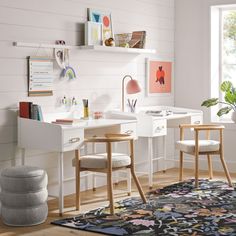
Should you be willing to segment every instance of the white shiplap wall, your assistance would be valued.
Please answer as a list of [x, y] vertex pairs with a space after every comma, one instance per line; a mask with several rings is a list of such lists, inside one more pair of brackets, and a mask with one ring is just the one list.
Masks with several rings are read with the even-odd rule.
[[[139, 80], [144, 89], [142, 93], [138, 95], [138, 105], [173, 105], [174, 93], [167, 97], [145, 97], [145, 56], [138, 56], [123, 54], [116, 54], [98, 53], [74, 50], [70, 51], [70, 62], [77, 72], [78, 80], [70, 81], [60, 78], [60, 71], [55, 62], [54, 96], [48, 97], [39, 97], [31, 98], [27, 97], [27, 56], [52, 56], [52, 50], [12, 47], [12, 41], [54, 43], [56, 39], [65, 40], [68, 45], [83, 45], [83, 24], [87, 19], [87, 7], [112, 12], [113, 25], [115, 33], [131, 32], [137, 30], [147, 30], [147, 48], [155, 48], [157, 52], [156, 57], [173, 59], [174, 55], [174, 0], [108, 0], [10, 0], [0, 0], [0, 109], [0, 169], [4, 168], [19, 162], [20, 153], [16, 146], [17, 141], [16, 114], [10, 109], [18, 107], [18, 102], [27, 100], [41, 105], [44, 112], [53, 112], [64, 109], [60, 106], [60, 100], [65, 94], [68, 98], [73, 96], [80, 101], [85, 97], [89, 99], [91, 110], [106, 110], [110, 108], [118, 108], [120, 104], [121, 79], [126, 74], [130, 74]], [[53, 183], [57, 180], [57, 162], [56, 153], [46, 153], [40, 150], [27, 150], [27, 164], [37, 165], [47, 170], [50, 182], [49, 190], [54, 191]], [[65, 174], [66, 179], [74, 176], [71, 165], [72, 153], [66, 153]], [[66, 190], [68, 193], [72, 191], [74, 182], [70, 181]], [[170, 145], [173, 139], [169, 139]], [[144, 151], [147, 146], [143, 145]], [[172, 156], [172, 151], [168, 154]]]

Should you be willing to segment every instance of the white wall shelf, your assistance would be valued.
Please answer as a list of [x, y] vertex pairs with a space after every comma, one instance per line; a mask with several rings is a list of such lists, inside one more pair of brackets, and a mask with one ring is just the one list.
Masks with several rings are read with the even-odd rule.
[[55, 49], [53, 48], [61, 49], [63, 48], [68, 49], [77, 48], [77, 49], [80, 47], [76, 46], [65, 45], [55, 44], [49, 44], [39, 43], [35, 43], [19, 42], [13, 42], [13, 45], [17, 47], [22, 47], [39, 48], [48, 48]]
[[13, 45], [17, 47], [21, 47], [40, 48], [49, 48], [53, 49], [57, 48], [60, 49], [64, 48], [68, 49], [72, 49], [87, 50], [96, 52], [100, 52], [119, 53], [138, 54], [155, 54], [157, 50], [153, 49], [144, 49], [134, 48], [114, 47], [110, 47], [97, 45], [81, 46], [60, 45], [56, 44], [50, 44], [38, 43], [18, 42], [13, 42]]
[[156, 52], [156, 50], [154, 49], [146, 49], [132, 48], [116, 47], [112, 47], [96, 45], [90, 45], [88, 46], [79, 46], [79, 49], [83, 50], [87, 50], [99, 52], [103, 52], [118, 53], [126, 53], [143, 54], [155, 54]]

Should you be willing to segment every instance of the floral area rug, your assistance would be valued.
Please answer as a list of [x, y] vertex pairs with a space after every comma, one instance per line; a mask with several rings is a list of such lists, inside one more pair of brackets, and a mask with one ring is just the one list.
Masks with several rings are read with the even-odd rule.
[[230, 187], [225, 183], [218, 181], [199, 180], [199, 189], [195, 189], [193, 180], [188, 181], [172, 185], [147, 193], [148, 200], [148, 204], [143, 204], [140, 198], [130, 198], [120, 201], [115, 204], [115, 215], [109, 215], [109, 208], [104, 207], [90, 211], [72, 218], [63, 219], [52, 222], [52, 224], [82, 230], [90, 231], [108, 235], [132, 235], [149, 236], [164, 235], [183, 236], [190, 235], [194, 236], [201, 235], [227, 235], [236, 236], [236, 188]]

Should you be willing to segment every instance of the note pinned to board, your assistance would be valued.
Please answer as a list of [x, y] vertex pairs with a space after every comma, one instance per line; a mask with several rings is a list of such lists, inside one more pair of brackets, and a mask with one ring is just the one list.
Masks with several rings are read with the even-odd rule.
[[28, 60], [28, 67], [29, 71], [28, 76], [28, 96], [52, 96], [53, 94], [53, 82], [54, 78], [53, 71], [53, 63], [52, 59], [48, 58], [36, 57], [29, 57]]

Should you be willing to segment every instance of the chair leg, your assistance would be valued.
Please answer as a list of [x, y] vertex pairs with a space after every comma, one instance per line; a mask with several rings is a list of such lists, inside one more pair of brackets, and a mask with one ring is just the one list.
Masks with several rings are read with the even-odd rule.
[[114, 203], [113, 194], [113, 190], [112, 177], [111, 172], [109, 173], [108, 171], [107, 175], [107, 179], [108, 185], [107, 184], [108, 188], [108, 192], [110, 205], [110, 212], [113, 216], [114, 212]]
[[114, 215], [114, 206], [113, 189], [112, 172], [112, 154], [111, 143], [107, 143], [107, 156], [108, 160], [107, 164], [108, 162], [107, 175], [107, 181], [108, 193], [110, 204], [110, 214]]
[[80, 170], [79, 155], [79, 150], [77, 150], [75, 151], [76, 161], [76, 169], [75, 167], [76, 171], [76, 210], [79, 210], [80, 208]]
[[183, 179], [183, 153], [184, 152], [180, 151], [180, 161], [179, 165], [180, 163], [179, 170], [179, 181], [181, 182]]
[[129, 170], [127, 168], [127, 188], [128, 196], [131, 196], [131, 174]]
[[143, 191], [140, 184], [138, 179], [134, 171], [134, 168], [131, 167], [131, 173], [135, 183], [138, 189], [140, 195], [143, 201], [143, 203], [146, 203], [147, 201]]
[[213, 178], [213, 174], [212, 163], [211, 156], [209, 154], [207, 155], [208, 163], [209, 177], [209, 179], [212, 179]]
[[138, 179], [135, 173], [134, 166], [134, 140], [130, 140], [130, 156], [131, 160], [130, 169], [132, 176], [137, 187], [140, 195], [143, 201], [143, 203], [146, 203], [147, 201], [142, 189]]
[[94, 172], [92, 175], [92, 181], [93, 191], [96, 191], [96, 176]]
[[199, 178], [199, 160], [198, 153], [195, 157], [195, 187], [198, 188], [199, 186], [198, 180]]
[[224, 159], [223, 153], [221, 151], [220, 156], [221, 162], [226, 176], [228, 181], [229, 186], [232, 186], [232, 182], [228, 169]]

